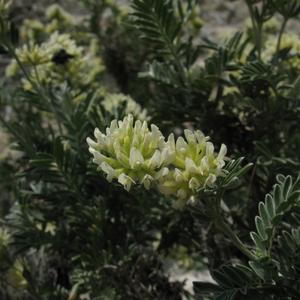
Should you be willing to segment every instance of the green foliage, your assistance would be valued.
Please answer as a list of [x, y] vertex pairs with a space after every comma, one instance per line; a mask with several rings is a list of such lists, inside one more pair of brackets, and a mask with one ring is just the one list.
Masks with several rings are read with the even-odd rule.
[[[133, 0], [130, 7], [111, 1], [82, 0], [66, 11], [59, 6], [53, 6], [40, 15], [36, 14], [37, 5], [33, 5], [33, 16], [25, 21], [20, 7], [7, 5], [5, 0], [0, 0], [0, 52], [5, 61], [12, 60], [11, 77], [2, 76], [0, 88], [0, 120], [4, 135], [0, 160], [0, 298], [9, 300], [28, 299], [109, 299], [118, 300], [163, 299], [180, 300], [184, 295], [189, 299], [273, 299], [300, 299], [300, 253], [299, 102], [300, 86], [298, 57], [300, 50], [298, 40], [285, 41], [286, 23], [293, 18], [296, 25], [300, 11], [299, 0], [234, 1], [231, 5], [246, 5], [252, 23], [249, 29], [242, 28], [223, 39], [200, 32], [202, 11], [196, 0]], [[109, 183], [91, 160], [86, 139], [97, 126], [103, 133], [114, 118], [123, 119], [130, 103], [141, 112], [145, 107], [150, 114], [145, 117], [158, 126], [165, 136], [172, 132], [179, 137], [184, 129], [200, 129], [218, 145], [227, 144], [228, 152], [223, 176], [219, 176], [213, 186], [200, 189], [181, 212], [172, 208], [173, 199], [153, 190], [149, 192], [135, 187], [128, 193], [117, 182]], [[183, 282], [171, 281], [166, 270], [167, 261], [177, 262], [176, 249], [186, 249], [180, 260], [189, 259], [189, 266], [201, 266], [210, 271], [211, 282], [194, 282], [195, 296], [185, 290]], [[68, 47], [52, 53], [47, 41], [54, 32], [68, 41]], [[275, 35], [265, 29], [268, 21], [278, 16], [281, 23]], [[118, 95], [122, 101], [106, 110], [105, 101]], [[42, 54], [46, 52], [50, 61], [44, 62]]]
[[196, 294], [205, 294], [209, 295], [212, 293], [216, 295], [214, 299], [219, 300], [226, 300], [235, 299], [237, 296], [242, 297], [246, 297], [249, 290], [253, 287], [255, 282], [255, 278], [253, 272], [248, 268], [239, 264], [234, 266], [224, 266], [218, 270], [212, 273], [213, 278], [218, 285], [209, 283], [194, 282], [194, 289]]
[[180, 22], [176, 20], [173, 7], [171, 1], [160, 1], [156, 0], [144, 1], [137, 0], [133, 2], [133, 7], [134, 11], [132, 15], [134, 18], [134, 25], [145, 34], [141, 37], [152, 44], [157, 47], [159, 52], [162, 52], [162, 55], [171, 55], [175, 56], [178, 54], [178, 50], [176, 46], [176, 39], [181, 26]]
[[299, 178], [297, 178], [294, 183], [291, 176], [285, 177], [279, 174], [277, 178], [278, 182], [274, 187], [272, 194], [267, 194], [265, 198], [265, 202], [260, 202], [258, 207], [259, 209], [259, 215], [255, 219], [256, 228], [256, 232], [251, 232], [251, 237], [255, 243], [257, 255], [262, 257], [270, 255], [273, 240], [276, 228], [282, 221], [284, 214], [294, 206], [299, 204], [300, 197], [299, 182]]

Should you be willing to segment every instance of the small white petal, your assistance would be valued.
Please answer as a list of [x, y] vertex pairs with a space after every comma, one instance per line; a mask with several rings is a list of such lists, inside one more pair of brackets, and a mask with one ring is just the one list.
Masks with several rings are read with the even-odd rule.
[[97, 128], [95, 128], [94, 132], [94, 136], [95, 136], [97, 140], [99, 138], [97, 137], [102, 135], [101, 131]]
[[163, 168], [155, 174], [155, 179], [159, 179], [157, 180], [161, 179], [169, 174], [169, 169], [165, 167]]
[[153, 135], [153, 137], [158, 139], [162, 134], [161, 133], [159, 129], [156, 125], [152, 124], [151, 125], [151, 131]]
[[137, 149], [133, 147], [130, 151], [129, 163], [131, 168], [134, 169], [138, 166], [139, 166], [144, 163], [144, 159], [140, 151]]
[[86, 140], [86, 141], [91, 148], [97, 148], [98, 144], [90, 138], [88, 137]]
[[139, 133], [141, 131], [142, 125], [141, 121], [139, 120], [138, 119], [135, 123], [134, 129], [135, 133]]
[[149, 190], [151, 185], [151, 183], [154, 179], [151, 175], [147, 174], [148, 175], [145, 175], [141, 181], [141, 185], [142, 183], [146, 189]]
[[206, 145], [206, 156], [210, 157], [211, 156], [214, 154], [214, 147], [212, 143], [211, 142], [207, 142]]
[[196, 138], [198, 143], [200, 144], [204, 142], [206, 140], [204, 135], [200, 130], [196, 130], [194, 133], [194, 134]]
[[118, 129], [118, 124], [117, 120], [113, 120], [111, 123], [110, 128], [110, 132], [112, 133], [116, 130]]
[[110, 183], [114, 177], [115, 179], [115, 171], [110, 165], [105, 162], [102, 162], [100, 166], [100, 167], [103, 171], [104, 172], [107, 174], [107, 179]]
[[148, 166], [151, 170], [152, 169], [159, 167], [161, 164], [161, 154], [159, 150], [155, 150], [154, 154], [152, 156], [149, 161]]
[[185, 129], [184, 132], [185, 137], [188, 143], [195, 144], [196, 142], [196, 138], [192, 131], [188, 129]]
[[96, 164], [101, 165], [102, 162], [105, 161], [105, 160], [107, 157], [96, 151], [92, 149], [92, 151], [89, 151], [94, 155], [94, 159], [93, 160]]
[[173, 151], [175, 152], [176, 147], [174, 134], [172, 134], [174, 133], [170, 134], [168, 138], [167, 143], [166, 143], [168, 148]]
[[175, 151], [169, 148], [170, 147], [166, 147], [162, 150], [161, 155], [161, 164], [166, 165], [170, 164], [171, 163], [175, 160], [176, 156], [176, 155]]
[[130, 191], [131, 185], [136, 183], [135, 182], [131, 177], [130, 177], [123, 173], [118, 176], [118, 182], [122, 185], [124, 186], [125, 190]]
[[176, 150], [179, 152], [185, 152], [187, 149], [187, 144], [182, 137], [179, 137], [176, 142]]
[[186, 158], [185, 161], [185, 167], [188, 172], [193, 173], [197, 173], [199, 172], [197, 167], [194, 161], [190, 158]]
[[217, 158], [217, 160], [223, 160], [227, 152], [227, 148], [225, 144], [222, 144], [219, 152]]
[[209, 166], [207, 157], [205, 156], [204, 156], [201, 161], [200, 166], [200, 173], [202, 174], [207, 171], [209, 170]]
[[178, 169], [176, 168], [174, 172], [174, 178], [176, 182], [180, 182], [184, 181], [184, 176], [182, 172]]
[[205, 185], [210, 186], [208, 187], [212, 187], [216, 180], [216, 175], [212, 174], [209, 174], [209, 175], [206, 180], [205, 183]]
[[192, 177], [189, 182], [189, 188], [195, 191], [200, 188], [200, 182], [194, 177]]

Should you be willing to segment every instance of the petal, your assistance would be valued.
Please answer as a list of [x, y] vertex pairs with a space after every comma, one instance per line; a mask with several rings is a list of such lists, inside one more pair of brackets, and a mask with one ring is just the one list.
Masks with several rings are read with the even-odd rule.
[[131, 185], [136, 183], [135, 182], [131, 177], [130, 177], [123, 173], [118, 176], [118, 182], [122, 185], [124, 186], [125, 190], [130, 191]]
[[157, 126], [153, 124], [151, 124], [151, 130], [153, 139], [154, 139], [158, 141], [159, 139], [162, 135], [162, 134]]
[[166, 144], [166, 146], [171, 150], [169, 151], [174, 151], [174, 153], [176, 149], [175, 138], [173, 133], [172, 133], [168, 136], [168, 140]]
[[155, 179], [159, 180], [168, 175], [169, 173], [169, 169], [165, 167], [164, 167], [155, 174]]
[[207, 142], [206, 145], [206, 156], [210, 157], [213, 156], [214, 152], [214, 147], [212, 143], [211, 142]]
[[115, 179], [115, 171], [110, 165], [105, 162], [102, 162], [100, 166], [100, 167], [103, 171], [103, 172], [107, 174], [107, 179], [110, 183], [114, 177]]
[[98, 144], [90, 138], [88, 136], [86, 140], [86, 141], [90, 147], [91, 148], [93, 149], [94, 147], [94, 149], [97, 148]]
[[217, 158], [217, 160], [223, 160], [227, 152], [227, 148], [225, 144], [222, 144], [219, 152]]
[[187, 144], [182, 137], [179, 137], [176, 142], [176, 151], [183, 152], [185, 152], [187, 149]]
[[203, 174], [209, 170], [209, 166], [207, 157], [205, 156], [204, 156], [201, 161], [200, 166], [200, 173]]
[[200, 182], [194, 177], [192, 177], [189, 182], [189, 188], [193, 190], [194, 191], [198, 190], [200, 187]]
[[151, 183], [154, 179], [151, 175], [147, 174], [146, 174], [141, 181], [141, 185], [142, 183], [146, 189], [149, 190]]
[[98, 144], [102, 146], [105, 146], [107, 137], [103, 134], [101, 132], [97, 127], [94, 132], [94, 137], [95, 135]]
[[107, 157], [103, 155], [97, 151], [96, 151], [92, 149], [94, 151], [90, 151], [94, 156], [93, 162], [94, 162], [99, 165], [101, 165], [101, 163], [105, 161]]
[[139, 134], [141, 130], [142, 126], [142, 124], [140, 120], [137, 120], [135, 123], [134, 130], [135, 134]]
[[154, 154], [152, 156], [149, 161], [148, 166], [151, 169], [155, 169], [155, 168], [160, 166], [161, 164], [161, 154], [159, 150], [155, 150]]
[[140, 151], [134, 147], [133, 146], [130, 151], [129, 163], [131, 168], [133, 169], [140, 165], [144, 163], [144, 159]]
[[196, 130], [194, 133], [194, 134], [196, 138], [198, 143], [200, 144], [204, 142], [206, 140], [204, 135], [200, 130]]
[[188, 129], [185, 129], [184, 132], [185, 137], [188, 143], [195, 144], [196, 142], [196, 138], [192, 131]]
[[176, 155], [175, 151], [166, 146], [162, 151], [161, 154], [161, 164], [166, 165], [170, 164], [171, 163], [175, 160], [176, 156]]
[[176, 168], [174, 172], [174, 178], [176, 182], [183, 182], [184, 180], [184, 176], [182, 172], [178, 169]]
[[198, 173], [199, 171], [194, 161], [190, 158], [186, 158], [185, 161], [185, 167], [188, 172], [193, 173]]
[[207, 187], [212, 187], [216, 180], [216, 175], [214, 174], [209, 174], [209, 175], [206, 180], [205, 183], [205, 185], [209, 186]]

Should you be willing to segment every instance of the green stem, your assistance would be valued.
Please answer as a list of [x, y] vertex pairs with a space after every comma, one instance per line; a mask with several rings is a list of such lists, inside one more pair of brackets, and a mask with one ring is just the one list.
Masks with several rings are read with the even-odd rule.
[[256, 38], [257, 42], [256, 40], [258, 55], [259, 60], [261, 60], [261, 56], [262, 44], [262, 24], [258, 24], [257, 27]]
[[253, 8], [251, 3], [249, 0], [245, 0], [246, 3], [248, 8], [251, 19], [254, 37], [255, 44], [258, 54], [259, 61], [261, 58], [262, 40], [262, 29], [263, 23], [259, 22], [255, 19]]
[[63, 133], [62, 127], [61, 125], [60, 118], [55, 107], [55, 104], [52, 98], [47, 95], [39, 77], [38, 71], [35, 64], [32, 62], [31, 61], [36, 78], [37, 82], [33, 87], [36, 87], [37, 92], [41, 94], [46, 100], [48, 100], [51, 109], [56, 120], [57, 125], [58, 127], [59, 133], [62, 137]]
[[278, 38], [276, 49], [276, 53], [278, 56], [280, 49], [281, 45], [282, 37], [288, 21], [288, 18], [284, 18], [283, 22], [281, 26]]
[[226, 235], [239, 250], [250, 259], [252, 260], [256, 260], [256, 258], [254, 254], [249, 250], [247, 248], [244, 244], [239, 238], [231, 229], [222, 219], [217, 219], [219, 220], [216, 220], [215, 224], [218, 230], [219, 230]]
[[14, 49], [11, 45], [7, 45], [7, 47], [10, 53], [16, 61], [22, 72], [28, 81], [36, 91], [38, 93], [50, 103], [51, 109], [53, 113], [57, 123], [58, 128], [60, 135], [63, 135], [63, 132], [59, 117], [55, 108], [55, 105], [53, 101], [52, 97], [49, 97], [42, 86], [39, 79], [38, 72], [34, 63], [32, 63], [35, 74], [36, 75], [37, 83], [33, 81], [25, 68], [19, 58]]
[[215, 204], [213, 215], [213, 222], [218, 230], [227, 236], [238, 249], [251, 260], [256, 260], [256, 257], [245, 245], [226, 223], [225, 223], [221, 214], [221, 210], [220, 205], [222, 194], [218, 194], [216, 199]]
[[23, 65], [18, 56], [14, 50], [14, 49], [11, 45], [7, 45], [7, 50], [8, 48], [9, 52], [13, 57], [16, 61], [22, 72], [26, 78], [30, 83], [33, 87], [35, 87], [35, 83], [32, 80], [30, 76], [27, 72]]

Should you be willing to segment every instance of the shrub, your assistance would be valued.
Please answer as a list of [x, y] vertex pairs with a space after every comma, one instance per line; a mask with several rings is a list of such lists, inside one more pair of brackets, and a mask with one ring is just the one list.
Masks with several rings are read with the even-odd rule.
[[[21, 25], [16, 22], [16, 7], [5, 0], [0, 0], [0, 31], [1, 55], [11, 60], [1, 81], [0, 120], [8, 141], [0, 162], [1, 205], [0, 210], [0, 297], [6, 299], [181, 299], [299, 299], [300, 201], [299, 152], [300, 146], [299, 117], [298, 36], [292, 35], [287, 27], [291, 19], [297, 19], [300, 12], [300, 1], [271, 0], [261, 1], [244, 0], [252, 23], [246, 23], [244, 32], [237, 32], [223, 41], [199, 40], [203, 21], [199, 18], [197, 1], [133, 0], [130, 9], [109, 1], [80, 1], [85, 16], [75, 17], [57, 5], [50, 7], [40, 19], [26, 19]], [[165, 265], [166, 259], [180, 259], [173, 253], [179, 248], [193, 264], [209, 270], [213, 280], [209, 282], [194, 282], [194, 294], [186, 291], [182, 282], [170, 280]], [[279, 30], [269, 27], [274, 18], [279, 20]], [[205, 136], [210, 135], [214, 144]]]

